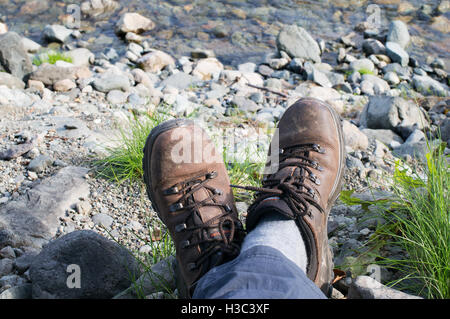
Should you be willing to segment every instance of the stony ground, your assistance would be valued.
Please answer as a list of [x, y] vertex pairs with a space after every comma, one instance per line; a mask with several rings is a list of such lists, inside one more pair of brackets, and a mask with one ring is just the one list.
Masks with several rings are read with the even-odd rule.
[[[386, 177], [393, 173], [395, 159], [401, 158], [410, 163], [423, 157], [426, 151], [425, 137], [435, 140], [437, 127], [441, 129], [443, 141], [449, 142], [448, 79], [443, 60], [433, 57], [423, 63], [408, 55], [409, 32], [403, 22], [395, 22], [381, 30], [356, 30], [364, 39], [355, 44], [352, 34], [327, 42], [314, 40], [307, 31], [296, 26], [288, 26], [279, 33], [276, 52], [269, 52], [261, 64], [243, 63], [236, 69], [223, 65], [209, 50], [196, 50], [189, 56], [176, 58], [151, 47], [150, 43], [139, 38], [138, 32], [153, 27], [150, 20], [137, 14], [134, 19], [121, 19], [117, 26], [118, 37], [125, 37], [126, 55], [120, 56], [112, 49], [106, 49], [102, 55], [95, 55], [85, 48], [76, 48], [76, 41], [69, 40], [79, 32], [60, 26], [50, 26], [44, 30], [48, 41], [67, 42], [72, 63], [59, 61], [54, 64], [31, 65], [31, 57], [45, 48], [10, 31], [0, 36], [0, 206], [0, 293], [6, 292], [10, 295], [29, 296], [31, 292], [17, 287], [32, 287], [32, 297], [48, 297], [38, 282], [43, 278], [37, 265], [35, 271], [28, 268], [44, 244], [78, 230], [92, 230], [136, 253], [151, 253], [152, 230], [161, 228], [146, 196], [142, 183], [119, 183], [97, 176], [93, 163], [107, 154], [105, 147], [117, 145], [120, 128], [127, 128], [131, 114], [143, 117], [162, 107], [176, 117], [189, 116], [213, 133], [233, 126], [239, 137], [235, 140], [238, 146], [258, 127], [269, 133], [287, 107], [300, 97], [316, 97], [329, 103], [342, 115], [347, 151], [344, 189], [354, 189], [362, 197], [369, 197], [374, 188], [379, 199], [390, 194]], [[334, 253], [336, 266], [351, 264], [381, 221], [375, 217], [371, 217], [359, 206], [346, 206], [338, 201], [332, 210], [329, 221], [329, 241]], [[321, 55], [331, 53], [336, 55], [335, 64], [321, 63]], [[383, 271], [383, 282], [395, 278], [395, 273]], [[401, 257], [403, 252], [388, 249], [383, 254]], [[340, 288], [333, 297], [341, 298], [348, 287]], [[242, 215], [249, 203], [238, 202]], [[267, 147], [269, 139], [267, 135], [261, 142], [261, 148]]]

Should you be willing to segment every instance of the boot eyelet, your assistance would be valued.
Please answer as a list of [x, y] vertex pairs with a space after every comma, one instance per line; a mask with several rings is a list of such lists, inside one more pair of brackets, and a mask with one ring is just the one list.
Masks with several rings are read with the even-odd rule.
[[182, 241], [180, 244], [181, 248], [183, 249], [187, 248], [190, 244], [189, 240], [184, 240], [186, 241]]
[[279, 149], [279, 154], [283, 154], [284, 153], [284, 149], [279, 148], [281, 149]]
[[166, 195], [170, 195], [177, 194], [179, 191], [178, 187], [174, 186], [174, 187], [169, 188], [163, 191], [163, 194]]
[[321, 183], [320, 179], [316, 178], [314, 182], [315, 182], [316, 185], [320, 185]]
[[212, 171], [212, 172], [206, 174], [206, 178], [208, 179], [212, 179], [218, 176], [218, 173], [216, 171]]
[[169, 211], [171, 212], [175, 212], [184, 208], [183, 204], [181, 203], [176, 203], [174, 204], [169, 207]]
[[221, 195], [224, 193], [219, 189], [214, 189], [214, 194]]
[[226, 212], [230, 212], [231, 210], [231, 208], [227, 203], [224, 207], [224, 208]]
[[189, 263], [187, 266], [188, 270], [191, 271], [192, 271], [196, 270], [197, 266], [195, 263]]
[[175, 232], [177, 232], [177, 233], [182, 231], [186, 229], [187, 227], [188, 226], [184, 223], [180, 224], [179, 224], [175, 226]]

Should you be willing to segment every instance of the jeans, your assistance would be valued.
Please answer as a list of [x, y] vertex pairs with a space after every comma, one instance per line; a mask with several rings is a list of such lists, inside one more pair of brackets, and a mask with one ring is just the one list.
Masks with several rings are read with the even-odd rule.
[[198, 282], [192, 298], [199, 298], [204, 299], [211, 298], [234, 299], [326, 299], [326, 297], [320, 289], [308, 278], [303, 270], [278, 250], [269, 246], [259, 245], [250, 248], [244, 251], [235, 259], [212, 269], [203, 276]]

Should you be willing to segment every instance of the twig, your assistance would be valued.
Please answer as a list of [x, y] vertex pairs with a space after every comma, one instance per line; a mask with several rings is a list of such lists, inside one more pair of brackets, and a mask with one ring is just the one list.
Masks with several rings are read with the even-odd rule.
[[257, 86], [249, 83], [247, 83], [247, 87], [248, 86], [258, 89], [270, 92], [271, 93], [278, 95], [285, 98], [289, 98], [287, 97], [289, 96], [281, 92], [277, 91], [264, 87]]

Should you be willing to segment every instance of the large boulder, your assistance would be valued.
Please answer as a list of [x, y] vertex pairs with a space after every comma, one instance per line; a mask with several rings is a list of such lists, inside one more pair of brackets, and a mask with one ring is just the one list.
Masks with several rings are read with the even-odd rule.
[[449, 95], [448, 90], [448, 88], [443, 84], [426, 75], [421, 76], [417, 74], [413, 76], [413, 84], [415, 89], [419, 92], [424, 95], [429, 95], [442, 96], [444, 97]]
[[36, 256], [30, 267], [30, 275], [32, 283], [32, 298], [37, 299], [106, 299], [111, 298], [128, 287], [140, 274], [139, 263], [129, 251], [115, 242], [107, 239], [91, 230], [82, 230], [70, 233], [51, 242], [44, 247], [40, 254]]
[[400, 97], [380, 96], [371, 96], [368, 104], [366, 105], [361, 114], [360, 121], [361, 126], [372, 129], [388, 129], [399, 133], [402, 128], [411, 127], [415, 127], [422, 129], [428, 126], [428, 122], [425, 116], [417, 104], [413, 101], [406, 100]]
[[71, 35], [73, 31], [69, 29], [64, 26], [60, 25], [48, 25], [44, 28], [43, 33], [43, 35], [45, 39], [49, 42], [58, 42], [63, 43], [67, 41]]
[[13, 89], [24, 89], [25, 85], [25, 83], [20, 79], [8, 73], [4, 72], [0, 72], [0, 85], [5, 85], [10, 88]]
[[305, 29], [296, 25], [290, 25], [283, 28], [278, 35], [277, 40], [277, 46], [279, 51], [285, 51], [290, 57], [295, 58], [300, 58], [306, 60], [310, 60], [317, 63], [321, 61], [320, 54], [322, 53], [318, 44]]
[[34, 247], [39, 249], [52, 238], [54, 237], [60, 224], [59, 218], [64, 216], [67, 210], [81, 198], [86, 198], [89, 194], [89, 186], [84, 178], [88, 171], [86, 168], [69, 166], [60, 170], [57, 174], [44, 180], [39, 184], [17, 199], [1, 206], [0, 211], [0, 248], [7, 246], [17, 247], [24, 246]]
[[9, 73], [17, 78], [22, 79], [27, 75], [32, 72], [32, 64], [30, 59], [23, 45], [21, 37], [17, 33], [13, 32], [9, 32], [0, 35], [0, 69], [2, 68]]

